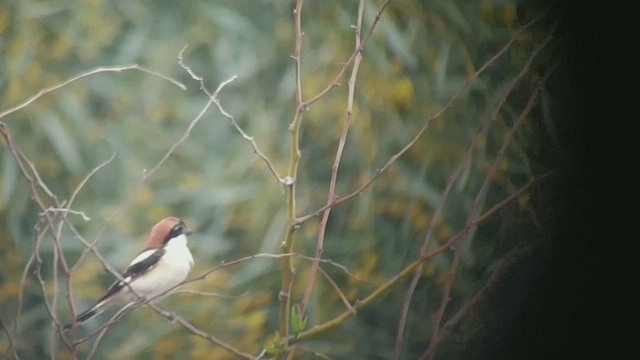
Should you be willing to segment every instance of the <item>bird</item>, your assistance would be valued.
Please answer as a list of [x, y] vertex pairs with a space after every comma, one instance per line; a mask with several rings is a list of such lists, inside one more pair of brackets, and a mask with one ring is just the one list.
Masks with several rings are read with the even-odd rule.
[[123, 280], [116, 280], [108, 289], [104, 295], [90, 308], [76, 316], [74, 322], [64, 325], [64, 330], [68, 330], [75, 324], [81, 324], [100, 314], [113, 305], [123, 304], [128, 305], [142, 300], [151, 299], [168, 291], [185, 280], [194, 262], [192, 255], [187, 246], [187, 236], [191, 235], [192, 231], [183, 221], [176, 217], [171, 216], [162, 219], [153, 226], [148, 237], [146, 248], [137, 256], [133, 259], [122, 275]]

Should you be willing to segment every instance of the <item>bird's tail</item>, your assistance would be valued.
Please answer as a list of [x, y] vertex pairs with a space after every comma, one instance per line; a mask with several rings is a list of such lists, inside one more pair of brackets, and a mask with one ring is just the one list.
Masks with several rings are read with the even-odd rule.
[[63, 329], [65, 331], [71, 329], [74, 323], [78, 325], [102, 313], [106, 309], [106, 305], [105, 301], [100, 301], [90, 308], [76, 316], [75, 321], [71, 323], [66, 324]]

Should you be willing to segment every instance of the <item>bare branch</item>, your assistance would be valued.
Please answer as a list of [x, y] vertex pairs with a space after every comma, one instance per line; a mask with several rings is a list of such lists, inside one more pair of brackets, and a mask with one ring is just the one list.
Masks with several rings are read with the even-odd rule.
[[91, 218], [84, 213], [83, 211], [71, 210], [67, 208], [61, 208], [49, 207], [38, 215], [43, 216], [46, 212], [71, 214], [80, 216], [85, 222], [91, 221]]

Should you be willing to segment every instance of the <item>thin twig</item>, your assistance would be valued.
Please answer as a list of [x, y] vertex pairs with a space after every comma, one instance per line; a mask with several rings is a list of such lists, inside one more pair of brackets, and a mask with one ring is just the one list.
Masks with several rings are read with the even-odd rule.
[[85, 222], [91, 221], [91, 218], [84, 213], [83, 211], [73, 210], [66, 208], [48, 207], [50, 208], [44, 209], [46, 210], [38, 215], [43, 216], [45, 212], [58, 213], [64, 213], [68, 214], [77, 215], [81, 217]]
[[348, 310], [353, 312], [355, 316], [356, 311], [352, 306], [351, 304], [345, 295], [341, 290], [339, 287], [327, 273], [320, 267], [317, 267], [318, 271], [322, 274], [331, 285], [341, 299], [345, 306]]
[[[349, 270], [347, 267], [334, 261], [331, 259], [319, 259], [319, 262], [334, 266], [340, 269], [345, 273], [356, 281], [361, 282], [366, 282], [366, 281], [362, 279]], [[296, 254], [296, 256], [306, 260], [313, 261], [317, 258], [311, 257], [300, 254]]]
[[184, 51], [187, 49], [188, 45], [185, 45], [179, 53], [178, 56], [178, 62], [179, 66], [183, 68], [192, 78], [193, 79], [199, 82], [200, 86], [200, 88], [209, 98], [213, 97], [213, 96], [207, 88], [205, 84], [204, 85], [203, 77], [200, 76], [195, 73], [190, 67], [185, 64], [184, 63], [183, 59]]
[[37, 185], [51, 198], [55, 201], [57, 201], [57, 196], [50, 190], [46, 184], [42, 179], [33, 162], [28, 158], [26, 156], [20, 149], [19, 153], [22, 158], [24, 162], [26, 162], [30, 169], [32, 174], [34, 177]]

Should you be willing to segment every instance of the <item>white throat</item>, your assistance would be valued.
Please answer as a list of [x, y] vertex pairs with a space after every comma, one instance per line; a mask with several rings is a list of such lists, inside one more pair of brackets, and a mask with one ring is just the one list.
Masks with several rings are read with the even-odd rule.
[[181, 263], [188, 262], [189, 266], [193, 264], [194, 260], [187, 246], [187, 236], [183, 234], [169, 240], [165, 247], [166, 252], [165, 253], [166, 260], [173, 262]]

